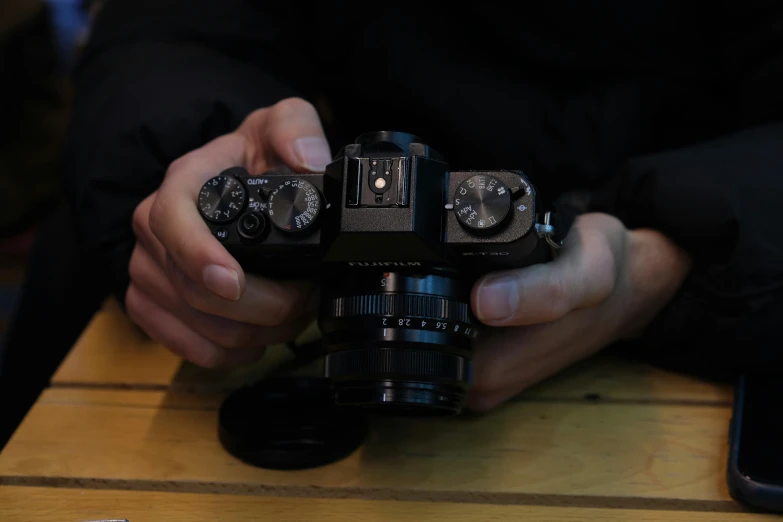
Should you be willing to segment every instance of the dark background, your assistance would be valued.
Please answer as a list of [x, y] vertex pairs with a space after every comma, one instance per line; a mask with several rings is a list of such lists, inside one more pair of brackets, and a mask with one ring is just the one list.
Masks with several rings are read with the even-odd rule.
[[58, 185], [57, 167], [61, 143], [67, 119], [69, 96], [67, 74], [88, 26], [90, 3], [78, 0], [3, 0], [0, 10], [0, 90], [0, 179], [2, 186], [0, 190], [0, 355], [3, 350], [4, 338], [25, 273], [27, 256], [33, 243], [35, 231], [57, 209]]
[[[62, 200], [60, 164], [62, 146], [68, 120], [71, 96], [68, 75], [87, 33], [92, 10], [98, 8], [98, 3], [79, 0], [1, 0], [0, 5], [0, 159], [0, 368], [4, 361], [28, 357], [42, 362], [40, 375], [18, 376], [12, 379], [0, 375], [0, 449], [35, 397], [36, 382], [55, 369], [61, 354], [49, 353], [55, 331], [68, 334], [69, 323], [77, 327], [78, 322], [59, 306], [33, 307], [36, 317], [27, 317], [24, 322], [40, 324], [38, 338], [15, 339], [9, 329], [21, 301], [22, 289], [27, 285], [31, 297], [43, 294], [34, 287], [43, 287], [79, 268], [65, 261], [74, 242], [62, 231], [68, 229]], [[40, 258], [49, 260], [51, 266], [43, 267], [30, 262], [36, 248], [35, 235], [48, 228], [60, 239], [50, 245]], [[47, 277], [36, 277], [32, 283], [25, 280], [34, 271], [47, 273]], [[13, 345], [25, 348], [14, 353], [6, 347]]]

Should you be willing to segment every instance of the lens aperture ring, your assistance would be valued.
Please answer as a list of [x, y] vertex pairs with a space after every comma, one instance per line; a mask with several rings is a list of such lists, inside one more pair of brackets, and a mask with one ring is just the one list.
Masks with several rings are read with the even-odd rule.
[[378, 293], [366, 295], [352, 295], [333, 298], [327, 302], [324, 310], [325, 316], [331, 318], [339, 318], [372, 315], [373, 316], [392, 316], [410, 318], [427, 318], [458, 323], [475, 323], [471, 316], [468, 303], [436, 295]]
[[321, 326], [322, 333], [327, 334], [335, 342], [351, 340], [402, 341], [414, 342], [418, 335], [419, 342], [430, 342], [438, 344], [449, 343], [455, 343], [462, 345], [463, 340], [468, 343], [477, 337], [480, 331], [474, 324], [415, 317], [404, 317], [365, 316], [334, 319], [322, 319]]

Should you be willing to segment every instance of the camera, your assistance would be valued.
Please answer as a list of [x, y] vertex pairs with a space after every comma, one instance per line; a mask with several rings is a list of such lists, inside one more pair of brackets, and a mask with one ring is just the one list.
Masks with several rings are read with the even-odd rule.
[[427, 416], [459, 414], [472, 379], [472, 353], [482, 327], [471, 312], [470, 299], [472, 284], [485, 273], [550, 261], [560, 246], [571, 222], [541, 200], [529, 178], [520, 171], [452, 171], [444, 158], [420, 138], [403, 132], [380, 131], [364, 134], [342, 148], [323, 173], [295, 173], [286, 169], [251, 174], [241, 167], [230, 168], [203, 184], [196, 205], [209, 229], [248, 273], [279, 279], [318, 279], [321, 288], [318, 324], [322, 334], [324, 368], [336, 405], [369, 409], [380, 414]]

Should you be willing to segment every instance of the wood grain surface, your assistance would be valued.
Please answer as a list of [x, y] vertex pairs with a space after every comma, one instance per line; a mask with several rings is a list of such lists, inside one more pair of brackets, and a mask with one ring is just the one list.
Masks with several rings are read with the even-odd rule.
[[108, 300], [103, 309], [96, 314], [51, 379], [52, 385], [85, 386], [106, 386], [136, 388], [167, 388], [177, 372], [181, 363], [181, 359], [163, 346], [150, 340], [146, 335], [129, 320], [115, 300]]
[[45, 392], [0, 456], [0, 484], [47, 485], [190, 492], [263, 494], [333, 498], [385, 499], [592, 507], [707, 510], [739, 510], [727, 492], [724, 475], [730, 408], [699, 405], [517, 401], [486, 416], [412, 420], [387, 419], [374, 422], [369, 438], [360, 450], [341, 462], [317, 469], [293, 472], [262, 470], [239, 462], [224, 451], [216, 437], [217, 396], [173, 392], [69, 389], [51, 389]]
[[230, 496], [226, 495], [53, 488], [7, 487], [0, 487], [0, 519], [4, 522], [72, 522], [105, 519], [125, 519], [129, 522], [213, 522], [218, 521], [235, 522], [269, 520], [284, 522], [318, 521], [323, 522], [353, 521], [374, 522], [441, 520], [452, 522], [518, 520], [541, 522], [566, 522], [589, 521], [615, 522], [770, 522], [780, 518], [770, 515], [743, 513], [713, 513], [680, 511], [585, 508], [409, 502], [403, 501], [372, 501], [348, 499], [311, 499], [257, 496]]
[[[228, 391], [249, 382], [290, 370], [291, 354], [285, 346], [272, 346], [260, 362], [231, 370], [207, 370], [183, 362], [164, 347], [149, 340], [110, 299], [93, 320], [0, 457], [0, 521], [76, 521], [101, 519], [210, 521], [215, 520], [419, 520], [447, 517], [451, 520], [622, 521], [759, 521], [779, 518], [748, 513], [728, 495], [725, 479], [728, 422], [731, 414], [731, 388], [614, 357], [593, 357], [524, 392], [504, 407], [484, 416], [467, 415], [449, 419], [374, 419], [366, 443], [346, 460], [321, 468], [293, 472], [262, 470], [245, 464], [226, 453], [217, 440], [217, 409]], [[294, 372], [319, 375], [321, 364], [317, 361]], [[316, 339], [319, 333], [314, 325], [300, 337], [299, 342]]]

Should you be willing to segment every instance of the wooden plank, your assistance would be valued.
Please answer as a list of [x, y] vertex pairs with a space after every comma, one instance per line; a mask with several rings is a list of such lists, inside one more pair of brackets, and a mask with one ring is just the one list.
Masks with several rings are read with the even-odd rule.
[[732, 404], [732, 386], [699, 379], [689, 375], [662, 370], [651, 365], [612, 356], [599, 355], [576, 364], [523, 393], [520, 398], [527, 399], [567, 400], [580, 399], [637, 402], [665, 402], [728, 405]]
[[737, 508], [727, 492], [724, 477], [730, 408], [698, 405], [519, 401], [484, 416], [463, 416], [445, 419], [378, 419], [364, 446], [346, 460], [318, 469], [293, 472], [262, 470], [240, 463], [223, 450], [216, 438], [216, 399], [185, 394], [190, 403], [165, 392], [67, 389], [50, 389], [43, 394], [0, 456], [0, 483], [24, 485], [79, 485], [211, 493], [240, 492], [331, 497], [613, 507], [728, 510]]
[[126, 317], [115, 300], [108, 300], [103, 309], [97, 313], [51, 379], [53, 385], [69, 385], [131, 387], [167, 388], [181, 364], [181, 359], [161, 345], [152, 341]]
[[[213, 370], [200, 368], [186, 362], [159, 343], [153, 341], [130, 321], [115, 300], [109, 299], [92, 320], [52, 378], [52, 386], [77, 386], [115, 388], [164, 389], [174, 385], [180, 389], [196, 391], [206, 390], [216, 392], [227, 389], [233, 389], [245, 383], [269, 376], [292, 358], [288, 349], [283, 345], [271, 346], [263, 359], [257, 363], [230, 369]], [[317, 335], [317, 328], [311, 327], [300, 336], [297, 342], [305, 342]]]
[[[170, 389], [203, 393], [225, 393], [258, 380], [283, 374], [303, 374], [317, 376], [323, 376], [323, 360], [321, 359], [302, 365], [294, 365], [294, 356], [290, 349], [284, 344], [268, 346], [263, 358], [256, 362], [238, 367], [222, 369], [204, 369], [187, 362], [183, 363], [170, 384]], [[318, 339], [320, 335], [317, 326], [314, 322], [294, 341], [301, 345]]]
[[213, 522], [217, 520], [234, 522], [266, 520], [300, 522], [306, 520], [329, 522], [352, 520], [371, 522], [442, 520], [458, 522], [497, 520], [528, 520], [540, 522], [565, 522], [588, 521], [616, 522], [761, 522], [780, 520], [777, 516], [746, 513], [721, 513], [561, 507], [494, 505], [341, 499], [309, 499], [285, 497], [247, 496], [104, 490], [16, 487], [0, 487], [0, 519], [6, 522], [53, 522], [107, 519], [124, 519], [130, 522]]

